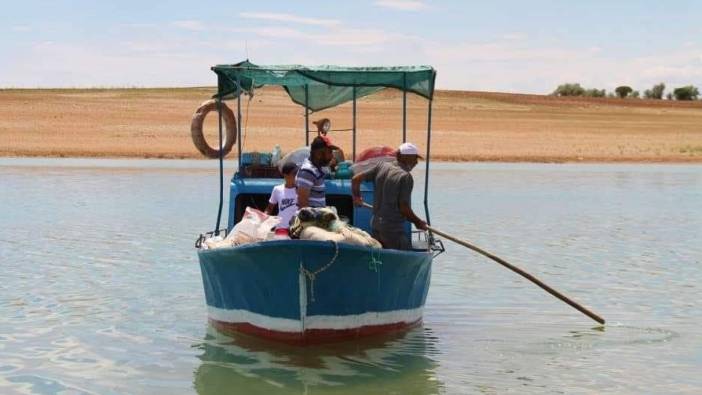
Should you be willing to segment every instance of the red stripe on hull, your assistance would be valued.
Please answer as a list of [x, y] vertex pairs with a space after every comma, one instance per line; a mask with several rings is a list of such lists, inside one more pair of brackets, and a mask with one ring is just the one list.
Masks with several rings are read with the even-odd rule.
[[344, 341], [362, 337], [390, 333], [405, 330], [421, 324], [422, 320], [421, 318], [413, 322], [409, 323], [404, 322], [380, 325], [371, 325], [348, 329], [308, 329], [303, 332], [288, 332], [276, 331], [258, 327], [249, 323], [234, 323], [218, 321], [213, 319], [209, 319], [210, 324], [220, 332], [232, 334], [242, 333], [285, 343], [296, 344], [313, 344]]

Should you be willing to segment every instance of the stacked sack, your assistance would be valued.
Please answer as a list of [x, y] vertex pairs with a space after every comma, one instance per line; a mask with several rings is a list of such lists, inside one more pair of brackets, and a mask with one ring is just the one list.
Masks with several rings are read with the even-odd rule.
[[333, 207], [317, 208], [311, 208], [307, 207], [299, 210], [290, 228], [290, 237], [307, 240], [332, 241], [376, 248], [382, 248], [381, 244], [364, 231], [355, 227], [349, 225], [339, 219]]
[[235, 225], [229, 235], [224, 239], [213, 238], [205, 240], [204, 247], [209, 248], [217, 248], [228, 247], [262, 241], [269, 239], [271, 234], [271, 229], [280, 224], [281, 218], [277, 216], [270, 216], [254, 208], [247, 207], [241, 221]]

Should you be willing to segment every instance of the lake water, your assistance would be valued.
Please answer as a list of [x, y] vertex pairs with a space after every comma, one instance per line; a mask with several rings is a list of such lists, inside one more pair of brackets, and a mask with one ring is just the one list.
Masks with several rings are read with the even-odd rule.
[[[423, 326], [400, 335], [342, 344], [304, 348], [277, 345], [246, 338], [227, 338], [208, 328], [200, 273], [194, 242], [198, 233], [214, 228], [218, 195], [217, 162], [47, 159], [0, 159], [0, 393], [54, 394], [213, 394], [508, 393], [671, 393], [702, 394], [702, 166], [659, 165], [438, 164], [432, 171], [430, 203], [434, 226], [472, 242], [517, 265], [608, 319], [604, 328], [512, 272], [465, 248], [446, 242], [447, 252], [435, 260]], [[416, 169], [416, 192], [422, 192], [423, 171]], [[415, 208], [420, 209], [421, 195], [417, 194]]]

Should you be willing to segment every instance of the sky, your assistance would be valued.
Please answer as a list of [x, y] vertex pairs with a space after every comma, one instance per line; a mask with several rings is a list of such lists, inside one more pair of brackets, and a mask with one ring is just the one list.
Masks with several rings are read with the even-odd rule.
[[662, 81], [670, 88], [691, 84], [702, 88], [702, 1], [594, 0], [585, 1], [507, 0], [482, 1], [398, 0], [312, 1], [153, 1], [76, 1], [0, 0], [0, 88], [64, 87], [163, 87], [216, 85], [216, 79], [209, 66], [249, 60], [257, 64], [430, 65], [437, 69], [437, 87], [443, 89], [538, 93], [551, 93], [559, 83], [577, 82], [587, 88], [611, 89], [624, 84], [642, 91]]

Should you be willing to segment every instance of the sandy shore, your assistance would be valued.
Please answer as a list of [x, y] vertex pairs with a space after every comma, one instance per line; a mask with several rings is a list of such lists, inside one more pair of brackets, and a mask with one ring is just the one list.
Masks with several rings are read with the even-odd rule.
[[[702, 162], [702, 102], [692, 102], [575, 98], [476, 92], [438, 91], [435, 96], [433, 119], [432, 157], [441, 160], [470, 161], [590, 162]], [[214, 88], [184, 88], [176, 89], [8, 90], [0, 90], [0, 156], [201, 158], [190, 139], [190, 120], [195, 109], [214, 92]], [[245, 151], [269, 151], [278, 142], [286, 152], [304, 144], [304, 113], [302, 108], [293, 104], [281, 89], [266, 88], [258, 91], [253, 99], [242, 102]], [[377, 144], [398, 145], [402, 136], [401, 93], [388, 90], [377, 95], [360, 100], [358, 104], [358, 150]], [[425, 149], [426, 101], [409, 95], [408, 138]], [[351, 104], [311, 115], [310, 121], [324, 117], [330, 118], [334, 129], [351, 128]], [[347, 152], [351, 153], [351, 132], [337, 131], [330, 134]], [[212, 145], [216, 143], [216, 116], [209, 116], [206, 123], [206, 134]], [[236, 111], [236, 101], [229, 106]]]

